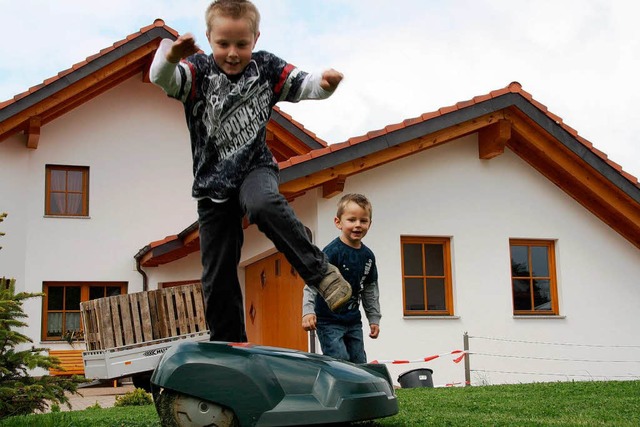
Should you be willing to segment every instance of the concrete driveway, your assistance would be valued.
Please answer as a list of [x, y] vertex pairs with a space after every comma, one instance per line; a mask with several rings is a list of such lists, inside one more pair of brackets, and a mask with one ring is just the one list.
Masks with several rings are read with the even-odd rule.
[[[112, 385], [103, 384], [87, 387], [78, 388], [78, 390], [82, 396], [79, 395], [67, 394], [73, 411], [79, 410], [83, 410], [98, 403], [103, 408], [112, 407], [115, 402], [116, 396], [121, 396], [136, 389], [131, 383], [124, 383], [115, 387]], [[70, 411], [65, 404], [61, 406], [61, 411]]]

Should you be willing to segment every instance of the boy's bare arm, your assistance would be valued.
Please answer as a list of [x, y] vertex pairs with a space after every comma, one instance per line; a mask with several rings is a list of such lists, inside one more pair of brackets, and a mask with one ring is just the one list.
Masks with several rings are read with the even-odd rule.
[[178, 63], [182, 59], [186, 58], [198, 52], [200, 49], [196, 43], [194, 36], [190, 33], [185, 33], [177, 38], [173, 43], [168, 51], [167, 50], [166, 57], [167, 61], [174, 63]]

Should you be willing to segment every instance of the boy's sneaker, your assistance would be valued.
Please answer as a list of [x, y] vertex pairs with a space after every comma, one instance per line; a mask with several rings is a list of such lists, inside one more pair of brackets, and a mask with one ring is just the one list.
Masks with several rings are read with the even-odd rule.
[[328, 264], [327, 272], [317, 287], [319, 293], [325, 300], [330, 310], [334, 312], [344, 305], [351, 297], [352, 293], [351, 285], [343, 278], [338, 269], [338, 268], [331, 264]]

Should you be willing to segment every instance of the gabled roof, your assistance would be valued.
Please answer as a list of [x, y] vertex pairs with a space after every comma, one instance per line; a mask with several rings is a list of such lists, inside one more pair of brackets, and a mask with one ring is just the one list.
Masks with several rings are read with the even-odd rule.
[[[148, 82], [148, 70], [158, 45], [163, 38], [177, 39], [178, 34], [175, 30], [165, 25], [164, 20], [156, 19], [152, 25], [147, 26], [65, 70], [9, 100], [0, 103], [0, 143], [15, 134], [23, 132], [27, 135], [26, 148], [37, 149], [42, 128], [48, 123], [139, 73], [144, 81]], [[326, 143], [278, 108], [274, 108], [274, 112], [268, 126], [268, 143], [278, 161], [316, 149], [326, 147]]]
[[[505, 88], [388, 126], [348, 140], [342, 143], [330, 145], [280, 162], [281, 174], [280, 190], [290, 201], [313, 188], [322, 188], [323, 196], [327, 198], [341, 192], [348, 177], [470, 134], [478, 132], [478, 158], [487, 160], [500, 155], [507, 148], [519, 156], [587, 209], [640, 249], [640, 186], [637, 178], [629, 174], [571, 128], [523, 89], [519, 83], [513, 82]], [[150, 244], [136, 256], [144, 267], [159, 265]], [[197, 238], [197, 222], [189, 227], [191, 240]], [[170, 237], [159, 242], [159, 246], [181, 243]], [[163, 263], [173, 259], [164, 251]], [[177, 251], [173, 254], [184, 256], [184, 252]]]

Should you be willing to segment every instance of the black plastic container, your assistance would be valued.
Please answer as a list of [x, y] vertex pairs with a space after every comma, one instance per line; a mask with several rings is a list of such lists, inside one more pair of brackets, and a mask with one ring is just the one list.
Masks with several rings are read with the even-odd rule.
[[433, 382], [432, 376], [433, 370], [428, 368], [421, 368], [408, 371], [402, 374], [398, 377], [398, 381], [402, 388], [434, 387]]

